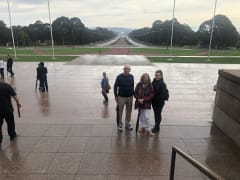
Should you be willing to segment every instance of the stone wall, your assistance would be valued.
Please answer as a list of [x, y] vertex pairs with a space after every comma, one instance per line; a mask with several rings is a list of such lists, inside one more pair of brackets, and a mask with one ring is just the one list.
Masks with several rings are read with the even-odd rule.
[[219, 75], [217, 83], [217, 88], [216, 92], [215, 105], [213, 115], [213, 120], [217, 127], [221, 129], [224, 133], [232, 139], [240, 146], [240, 70], [219, 70]]

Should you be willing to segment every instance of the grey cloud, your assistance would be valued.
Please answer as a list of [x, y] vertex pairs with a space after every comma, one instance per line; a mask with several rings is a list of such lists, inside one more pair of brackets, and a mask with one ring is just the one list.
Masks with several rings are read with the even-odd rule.
[[13, 0], [11, 1], [17, 3], [30, 4], [42, 4], [47, 2], [47, 0]]

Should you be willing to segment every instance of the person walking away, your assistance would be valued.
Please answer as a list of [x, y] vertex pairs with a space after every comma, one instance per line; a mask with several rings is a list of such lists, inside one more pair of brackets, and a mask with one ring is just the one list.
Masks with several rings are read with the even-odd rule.
[[134, 93], [136, 99], [135, 104], [135, 109], [138, 109], [139, 111], [139, 128], [138, 132], [140, 133], [144, 133], [146, 129], [148, 135], [151, 136], [153, 135], [151, 131], [150, 122], [150, 117], [152, 100], [154, 96], [154, 90], [152, 86], [151, 81], [149, 74], [145, 73], [141, 76], [140, 82], [136, 85], [135, 91], [135, 95]]
[[16, 93], [10, 85], [1, 81], [0, 82], [0, 147], [2, 142], [3, 137], [2, 134], [2, 130], [3, 120], [5, 119], [8, 129], [8, 134], [10, 137], [10, 141], [14, 140], [17, 135], [15, 129], [15, 124], [13, 111], [13, 107], [11, 101], [11, 96], [14, 99], [19, 109], [21, 106], [21, 105], [18, 98]]
[[163, 74], [161, 70], [157, 70], [155, 73], [155, 77], [152, 83], [152, 85], [154, 89], [154, 96], [152, 102], [153, 112], [154, 110], [155, 125], [153, 129], [152, 130], [153, 133], [158, 133], [160, 130], [160, 125], [162, 118], [161, 114], [166, 100], [168, 100], [169, 96], [168, 90], [163, 78]]
[[103, 71], [103, 78], [101, 82], [102, 94], [104, 98], [103, 104], [107, 105], [108, 103], [108, 95], [106, 94], [108, 94], [110, 89], [111, 89], [108, 78], [105, 71], [104, 73]]
[[40, 82], [39, 89], [42, 93], [43, 92], [47, 91], [48, 93], [48, 88], [47, 75], [48, 71], [46, 67], [44, 66], [44, 62], [40, 62], [39, 65], [39, 67], [37, 69], [37, 79], [38, 77]]
[[[35, 89], [36, 91], [38, 84], [38, 80], [40, 82], [40, 63], [38, 63], [38, 67], [36, 69], [36, 74], [37, 72], [36, 78]], [[40, 83], [39, 84], [39, 92], [40, 90]]]
[[12, 77], [14, 76], [14, 73], [12, 69], [13, 65], [13, 60], [11, 56], [9, 55], [7, 55], [7, 73], [8, 71], [11, 75], [9, 76]]
[[125, 65], [123, 69], [124, 72], [118, 75], [115, 81], [114, 86], [114, 94], [117, 105], [117, 110], [118, 118], [117, 118], [119, 121], [118, 129], [121, 133], [122, 129], [123, 122], [122, 121], [122, 117], [124, 106], [126, 106], [125, 126], [126, 130], [132, 131], [130, 130], [134, 129], [131, 127], [130, 120], [131, 122], [132, 105], [134, 90], [134, 77], [131, 73], [130, 75], [131, 68], [130, 65]]
[[3, 60], [0, 59], [0, 72], [1, 80], [4, 80], [4, 64]]

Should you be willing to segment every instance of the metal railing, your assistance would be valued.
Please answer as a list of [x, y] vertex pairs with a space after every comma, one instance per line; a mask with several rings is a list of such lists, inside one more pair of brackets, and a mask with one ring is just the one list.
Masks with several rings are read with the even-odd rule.
[[173, 148], [172, 146], [172, 154], [171, 163], [170, 176], [170, 180], [174, 180], [175, 164], [176, 159], [176, 155], [177, 153], [181, 156], [187, 161], [204, 174], [212, 180], [224, 180], [224, 179], [211, 170], [209, 169], [199, 162], [191, 157], [191, 156], [187, 154], [180, 149], [174, 146]]

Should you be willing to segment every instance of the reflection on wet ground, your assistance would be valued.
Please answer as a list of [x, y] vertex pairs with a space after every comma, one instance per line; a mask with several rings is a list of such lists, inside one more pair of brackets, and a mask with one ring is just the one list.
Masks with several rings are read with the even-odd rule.
[[[138, 135], [134, 132], [128, 132], [118, 133], [116, 128], [115, 113], [115, 103], [112, 90], [109, 95], [109, 106], [103, 105], [100, 84], [102, 72], [106, 71], [112, 86], [117, 75], [122, 72], [122, 66], [86, 66], [64, 65], [64, 63], [46, 63], [49, 71], [48, 81], [49, 85], [49, 93], [35, 92], [35, 70], [38, 63], [16, 63], [15, 69], [16, 75], [15, 80], [7, 79], [16, 89], [22, 102], [22, 118], [18, 119], [16, 114], [16, 127], [19, 137], [11, 144], [7, 135], [6, 125], [4, 124], [3, 130], [5, 134], [0, 155], [0, 179], [37, 179], [96, 179], [100, 180], [139, 179], [168, 179], [170, 167], [171, 148], [174, 144], [222, 176], [227, 179], [240, 179], [240, 150], [235, 144], [213, 125], [211, 119], [215, 93], [213, 87], [217, 79], [217, 69], [222, 68], [240, 68], [236, 65], [180, 64], [155, 64], [151, 66], [132, 66], [132, 72], [135, 77], [135, 84], [139, 80], [142, 73], [147, 72], [153, 77], [155, 71], [160, 68], [164, 73], [164, 78], [169, 88], [170, 98], [164, 108], [162, 125], [160, 134], [151, 138], [144, 135]], [[195, 169], [181, 158], [177, 156], [176, 171], [176, 179], [198, 180], [207, 179]], [[133, 110], [132, 122], [134, 126], [136, 120], [137, 112]], [[153, 124], [153, 114], [151, 114], [151, 124]]]

